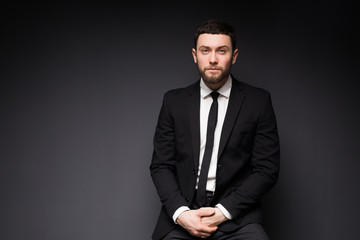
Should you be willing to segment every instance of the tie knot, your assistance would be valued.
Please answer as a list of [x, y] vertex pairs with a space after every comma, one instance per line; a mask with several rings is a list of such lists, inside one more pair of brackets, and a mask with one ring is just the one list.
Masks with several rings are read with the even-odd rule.
[[210, 93], [210, 94], [213, 99], [213, 100], [217, 100], [217, 99], [220, 94], [218, 92], [214, 91]]

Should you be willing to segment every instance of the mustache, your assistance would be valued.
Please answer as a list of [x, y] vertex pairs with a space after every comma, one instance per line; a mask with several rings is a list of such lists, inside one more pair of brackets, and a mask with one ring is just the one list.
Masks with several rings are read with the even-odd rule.
[[223, 71], [223, 68], [221, 67], [209, 66], [211, 67], [205, 67], [204, 70], [219, 70]]

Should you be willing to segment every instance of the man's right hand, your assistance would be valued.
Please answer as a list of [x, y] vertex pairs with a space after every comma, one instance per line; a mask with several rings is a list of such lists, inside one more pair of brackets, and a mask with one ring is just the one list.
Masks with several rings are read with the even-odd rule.
[[201, 219], [203, 218], [201, 217], [207, 217], [211, 216], [215, 214], [215, 210], [210, 208], [200, 208], [202, 209], [195, 210], [191, 210], [185, 211], [179, 215], [177, 219], [177, 223], [190, 233], [191, 235], [202, 238], [206, 238], [216, 231], [218, 227], [216, 226], [208, 226], [202, 223]]

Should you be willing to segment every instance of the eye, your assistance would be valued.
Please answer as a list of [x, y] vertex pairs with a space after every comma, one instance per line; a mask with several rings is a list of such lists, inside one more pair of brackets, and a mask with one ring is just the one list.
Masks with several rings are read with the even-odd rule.
[[201, 50], [202, 55], [203, 54], [207, 54], [209, 51], [209, 50], [204, 48], [202, 49]]
[[227, 52], [226, 49], [222, 49], [224, 48], [220, 49], [217, 51], [221, 54], [225, 54]]

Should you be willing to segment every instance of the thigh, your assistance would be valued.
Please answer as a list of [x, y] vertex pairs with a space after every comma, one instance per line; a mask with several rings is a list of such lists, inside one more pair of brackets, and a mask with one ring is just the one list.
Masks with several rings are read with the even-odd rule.
[[177, 227], [166, 235], [165, 236], [165, 237], [160, 240], [192, 240], [199, 239], [195, 237], [190, 235], [187, 231], [181, 228]]
[[216, 240], [270, 240], [262, 225], [257, 223], [252, 223], [245, 226], [234, 232], [229, 233], [217, 231], [211, 238], [211, 239]]

